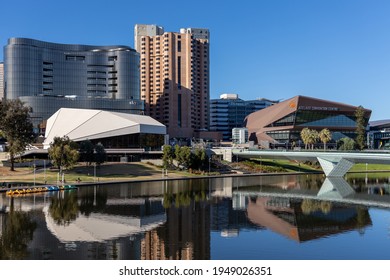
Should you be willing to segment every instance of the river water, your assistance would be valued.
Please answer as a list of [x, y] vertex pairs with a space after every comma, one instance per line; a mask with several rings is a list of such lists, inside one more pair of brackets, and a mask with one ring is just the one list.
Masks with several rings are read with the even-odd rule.
[[344, 179], [327, 179], [322, 175], [280, 175], [233, 177], [128, 183], [84, 187], [74, 190], [51, 192], [13, 197], [0, 194], [0, 259], [17, 259], [91, 260], [100, 259], [143, 260], [185, 260], [223, 260], [227, 259], [248, 260], [282, 260], [297, 259], [301, 260], [376, 259], [390, 259], [390, 215], [389, 174], [350, 174]]

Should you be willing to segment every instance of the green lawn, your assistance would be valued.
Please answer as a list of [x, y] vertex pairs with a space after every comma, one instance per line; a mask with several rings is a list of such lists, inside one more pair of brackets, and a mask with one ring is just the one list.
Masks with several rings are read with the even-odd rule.
[[390, 171], [390, 165], [382, 164], [370, 164], [358, 163], [360, 164], [355, 164], [350, 170], [350, 172], [365, 172], [366, 170], [369, 171]]
[[309, 165], [301, 162], [285, 160], [259, 159], [251, 159], [253, 160], [251, 161], [256, 163], [257, 167], [262, 168], [269, 169], [269, 168], [273, 169], [277, 168], [284, 171], [285, 172], [316, 172], [321, 171], [320, 167], [319, 169], [314, 166]]
[[[273, 167], [280, 167], [284, 169], [288, 172], [315, 172], [322, 171], [322, 168], [318, 165], [314, 166], [303, 163], [299, 163], [294, 161], [285, 160], [257, 159], [251, 159], [255, 162], [260, 165], [268, 166]], [[390, 165], [382, 164], [366, 164], [355, 164], [348, 172], [365, 172], [366, 170], [371, 172], [376, 171], [390, 171]]]

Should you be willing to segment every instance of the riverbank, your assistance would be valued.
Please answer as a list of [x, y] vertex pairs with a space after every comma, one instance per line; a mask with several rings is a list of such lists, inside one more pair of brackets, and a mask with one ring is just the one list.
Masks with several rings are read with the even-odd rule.
[[[254, 169], [250, 170], [246, 169], [241, 169], [236, 165], [231, 165], [235, 168], [229, 172], [221, 174], [214, 172], [209, 175], [206, 171], [202, 174], [196, 174], [183, 171], [170, 170], [166, 173], [159, 167], [148, 163], [140, 162], [133, 162], [129, 163], [106, 163], [98, 167], [81, 164], [70, 170], [65, 172], [64, 178], [59, 178], [57, 169], [39, 169], [34, 171], [32, 168], [18, 168], [14, 171], [9, 171], [9, 167], [0, 167], [0, 190], [5, 190], [14, 187], [37, 185], [71, 185], [84, 186], [98, 184], [110, 184], [132, 182], [141, 182], [165, 180], [187, 179], [198, 178], [215, 178], [229, 176], [253, 176], [266, 175], [305, 174], [311, 173], [314, 174], [323, 174], [322, 170], [318, 169], [309, 169], [303, 166], [291, 166], [287, 168], [286, 162], [282, 165], [284, 169], [276, 170], [273, 172], [266, 172], [263, 170]], [[384, 169], [376, 165], [368, 166], [364, 166], [364, 170], [361, 166], [355, 169], [351, 169], [351, 173], [390, 172], [390, 170]], [[274, 161], [272, 165], [278, 165]], [[60, 182], [64, 179], [64, 183]]]
[[[132, 162], [130, 163], [107, 163], [97, 167], [85, 165], [79, 165], [65, 173], [64, 178], [64, 183], [60, 182], [63, 179], [58, 177], [58, 170], [52, 169], [41, 169], [34, 171], [30, 168], [18, 168], [14, 171], [9, 171], [9, 168], [4, 167], [0, 167], [0, 191], [4, 192], [10, 189], [16, 189], [28, 186], [37, 185], [45, 186], [56, 185], [73, 185], [77, 186], [102, 185], [132, 182], [140, 182], [184, 179], [205, 178], [214, 178], [230, 176], [231, 177], [267, 175], [272, 175], [279, 176], [283, 174], [301, 174], [305, 172], [274, 172], [270, 173], [260, 172], [248, 172], [245, 170], [240, 170], [236, 169], [230, 172], [221, 174], [215, 172], [208, 174], [207, 172], [196, 174], [183, 171], [170, 170], [164, 173], [160, 167], [151, 164], [140, 162]], [[323, 172], [314, 172], [318, 174]]]

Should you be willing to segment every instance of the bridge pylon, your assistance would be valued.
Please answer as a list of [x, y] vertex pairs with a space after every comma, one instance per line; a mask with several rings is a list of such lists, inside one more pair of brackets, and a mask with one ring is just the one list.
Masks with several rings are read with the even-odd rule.
[[338, 158], [316, 157], [319, 162], [324, 172], [327, 177], [343, 177], [355, 163], [351, 161], [344, 158]]

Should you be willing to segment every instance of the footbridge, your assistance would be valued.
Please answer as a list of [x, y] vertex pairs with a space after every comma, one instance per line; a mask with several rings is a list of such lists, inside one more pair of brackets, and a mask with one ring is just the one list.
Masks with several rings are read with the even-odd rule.
[[252, 158], [275, 159], [282, 159], [302, 161], [310, 161], [317, 160], [320, 164], [324, 172], [327, 177], [343, 177], [354, 164], [358, 163], [381, 164], [390, 164], [390, 153], [360, 152], [353, 152], [309, 151], [296, 151], [264, 150], [256, 150], [232, 149], [232, 155], [241, 158]]

